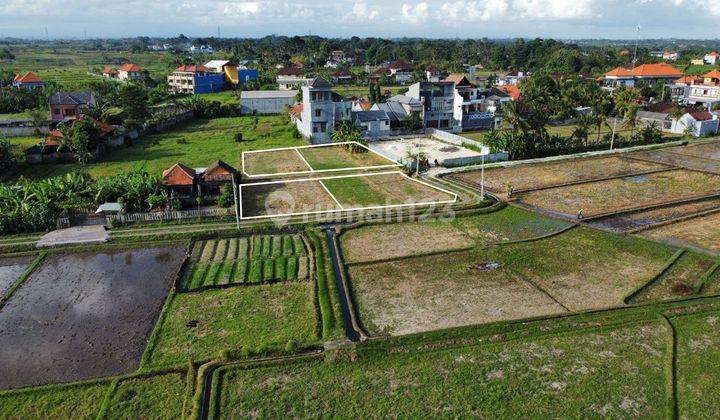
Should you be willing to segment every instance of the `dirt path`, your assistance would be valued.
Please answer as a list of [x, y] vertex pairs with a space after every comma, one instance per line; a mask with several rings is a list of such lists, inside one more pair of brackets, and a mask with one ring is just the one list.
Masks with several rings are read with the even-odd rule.
[[327, 239], [330, 245], [329, 247], [332, 261], [333, 269], [335, 276], [340, 297], [340, 302], [342, 311], [346, 336], [353, 341], [358, 341], [360, 338], [360, 334], [355, 329], [353, 325], [352, 317], [349, 303], [347, 298], [348, 294], [343, 283], [341, 272], [342, 268], [337, 254], [336, 239], [336, 233], [334, 227], [328, 227], [326, 230]]

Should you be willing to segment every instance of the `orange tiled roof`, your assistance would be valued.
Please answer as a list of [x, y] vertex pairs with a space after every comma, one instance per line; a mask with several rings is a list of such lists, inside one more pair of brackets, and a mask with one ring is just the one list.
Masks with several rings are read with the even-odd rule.
[[711, 52], [708, 54], [706, 55], [711, 56], [716, 56], [720, 55], [716, 52], [715, 51]]
[[210, 72], [210, 69], [204, 66], [200, 65], [185, 65], [177, 68], [176, 71], [181, 72], [189, 72], [193, 73], [202, 72]]
[[517, 101], [521, 99], [522, 99], [522, 94], [520, 90], [517, 86], [513, 85], [504, 85], [499, 87], [500, 89], [501, 90], [505, 92], [511, 97], [513, 101]]
[[103, 70], [102, 74], [116, 74], [119, 72], [111, 67], [107, 66], [106, 66]]
[[291, 109], [289, 112], [290, 115], [293, 116], [301, 114], [303, 109], [303, 105], [304, 104], [300, 103], [291, 108]]
[[633, 75], [632, 71], [621, 67], [618, 67], [610, 71], [605, 74], [605, 77], [632, 77]]
[[720, 79], [720, 71], [716, 70], [713, 70], [701, 76], [704, 78], [707, 78]]
[[28, 72], [22, 75], [17, 75], [14, 79], [15, 82], [22, 83], [42, 83], [43, 81], [42, 79], [33, 72], [32, 71], [28, 71]]
[[653, 76], [675, 76], [679, 77], [684, 76], [682, 72], [674, 67], [665, 63], [659, 63], [655, 64], [647, 64], [641, 65], [631, 70], [634, 76], [652, 77]]
[[193, 185], [196, 175], [196, 171], [180, 163], [177, 163], [167, 170], [163, 172], [163, 180], [165, 185], [176, 186], [188, 186]]
[[689, 85], [698, 81], [698, 78], [694, 76], [684, 76], [674, 81], [674, 83], [679, 84], [684, 84]]
[[119, 68], [119, 71], [132, 72], [140, 72], [144, 71], [144, 69], [136, 64], [132, 64], [128, 63], [129, 64], [125, 64]]

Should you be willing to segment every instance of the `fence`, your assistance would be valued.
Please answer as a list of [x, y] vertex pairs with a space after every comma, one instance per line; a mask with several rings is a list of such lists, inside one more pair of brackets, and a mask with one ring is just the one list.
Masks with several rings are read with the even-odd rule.
[[189, 210], [158, 212], [136, 213], [131, 213], [116, 215], [107, 215], [106, 217], [108, 224], [112, 222], [130, 223], [179, 220], [210, 217], [226, 217], [235, 215], [235, 210], [232, 208], [214, 208], [212, 209]]
[[[504, 161], [508, 160], [508, 152], [490, 153], [489, 148], [481, 143], [471, 139], [453, 133], [431, 128], [427, 128], [426, 134], [438, 140], [462, 147], [470, 146], [471, 149], [481, 150], [484, 155], [484, 161], [486, 163]], [[483, 161], [483, 156], [474, 156], [470, 157], [464, 157], [447, 159], [443, 161], [443, 166], [450, 167], [462, 166], [480, 163]]]

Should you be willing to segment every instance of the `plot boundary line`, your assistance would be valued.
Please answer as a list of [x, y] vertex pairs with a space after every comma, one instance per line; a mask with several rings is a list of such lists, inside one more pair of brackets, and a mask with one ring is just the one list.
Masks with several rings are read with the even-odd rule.
[[[358, 142], [354, 141], [342, 142], [315, 145], [309, 145], [247, 151], [242, 151], [241, 158], [242, 173], [249, 178], [263, 178], [284, 176], [291, 175], [299, 175], [315, 173], [323, 173], [349, 171], [359, 171], [371, 169], [394, 168], [401, 167], [402, 164], [389, 157]], [[349, 145], [350, 143], [365, 149], [369, 153], [374, 154], [392, 163], [389, 164], [331, 169], [313, 169], [298, 149], [303, 149]], [[245, 159], [245, 155], [267, 153], [286, 150], [294, 150], [310, 169], [303, 171], [299, 171], [259, 174], [251, 174], [246, 171]]]
[[[240, 209], [239, 217], [243, 220], [268, 219], [283, 217], [287, 217], [302, 216], [357, 211], [365, 211], [398, 208], [412, 208], [414, 207], [457, 203], [459, 197], [456, 193], [420, 180], [414, 179], [402, 172], [398, 171], [390, 171], [374, 173], [330, 176], [319, 178], [291, 179], [287, 180], [270, 181], [239, 185]], [[341, 209], [334, 209], [266, 215], [254, 216], [244, 216], [242, 205], [242, 188], [266, 185], [294, 183], [301, 182], [318, 182], [329, 192], [322, 181], [328, 179], [356, 178], [386, 175], [390, 174], [403, 176], [412, 182], [418, 183], [451, 196], [452, 200], [442, 200], [423, 202], [361, 207], [346, 208], [341, 205]], [[331, 192], [330, 196], [337, 201]]]
[[294, 150], [296, 153], [307, 166], [311, 172], [315, 172], [315, 170], [304, 157], [300, 152], [298, 149], [294, 149]]
[[322, 180], [318, 180], [318, 181], [320, 184], [335, 202], [340, 208], [340, 209], [344, 209], [344, 207], [331, 192], [326, 186]]

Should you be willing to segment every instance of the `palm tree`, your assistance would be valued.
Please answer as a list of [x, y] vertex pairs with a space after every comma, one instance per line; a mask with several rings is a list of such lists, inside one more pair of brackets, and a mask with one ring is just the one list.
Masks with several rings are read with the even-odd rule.
[[685, 114], [686, 113], [685, 109], [678, 107], [673, 107], [670, 112], [670, 115], [674, 122], [676, 126], [676, 127], [680, 125], [686, 125], [681, 120], [681, 119]]
[[623, 124], [631, 129], [631, 138], [634, 134], [634, 131], [639, 121], [637, 115], [639, 110], [639, 106], [635, 104], [631, 104], [627, 109], [624, 115], [625, 123]]
[[48, 118], [47, 111], [42, 109], [34, 109], [28, 112], [34, 128], [35, 135], [39, 137], [41, 136], [41, 128], [48, 124]]
[[502, 112], [503, 120], [509, 124], [512, 130], [515, 134], [519, 129], [523, 134], [528, 131], [529, 127], [527, 123], [523, 117], [523, 112], [519, 102], [512, 101], [502, 106]]

